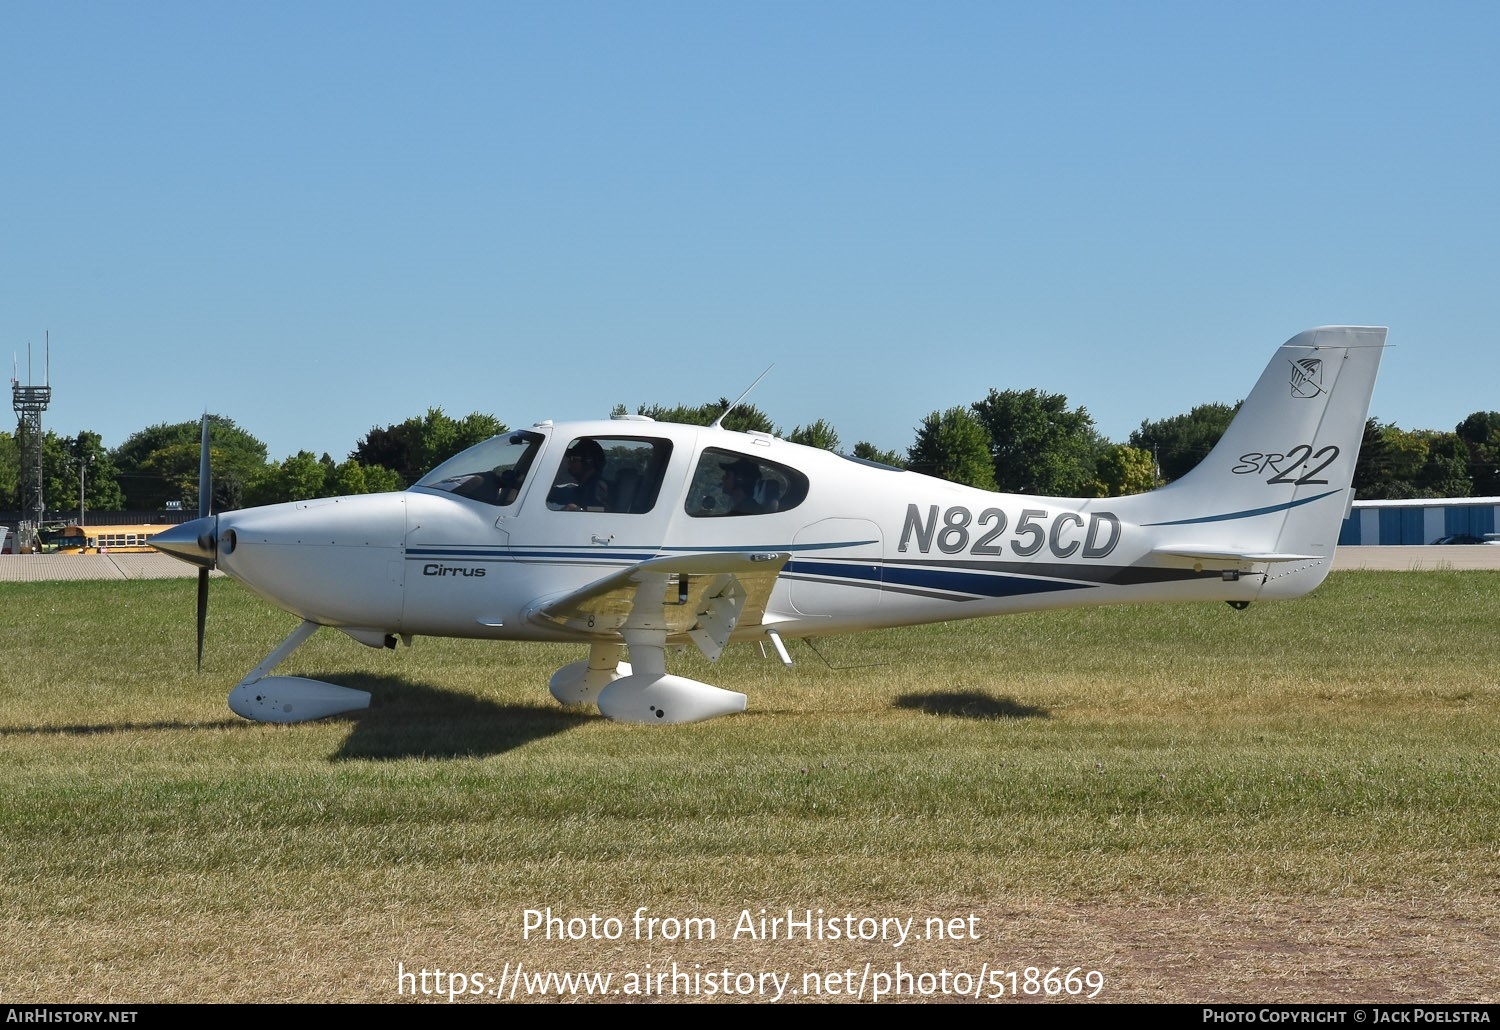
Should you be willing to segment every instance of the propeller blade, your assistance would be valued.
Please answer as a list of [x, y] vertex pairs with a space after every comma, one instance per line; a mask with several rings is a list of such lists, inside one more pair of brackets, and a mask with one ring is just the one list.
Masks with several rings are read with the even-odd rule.
[[201, 672], [208, 601], [209, 569], [205, 567], [199, 569], [197, 596], [197, 671]]
[[211, 514], [212, 500], [212, 491], [209, 436], [209, 421], [206, 412], [202, 419], [201, 430], [198, 512], [199, 519]]
[[[208, 415], [205, 411], [201, 423], [198, 513], [200, 519], [208, 517], [212, 509], [212, 486], [210, 452], [210, 431]], [[209, 567], [200, 567], [198, 578], [196, 617], [197, 625], [197, 668], [201, 672], [208, 602]], [[215, 531], [213, 543], [213, 550], [216, 558], [217, 543]]]

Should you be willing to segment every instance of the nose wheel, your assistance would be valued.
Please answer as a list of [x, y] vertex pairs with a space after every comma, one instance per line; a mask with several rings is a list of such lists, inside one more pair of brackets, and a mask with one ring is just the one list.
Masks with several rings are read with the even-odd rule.
[[231, 710], [247, 719], [260, 722], [281, 723], [298, 723], [369, 708], [371, 695], [367, 692], [301, 677], [275, 677], [266, 674], [321, 628], [316, 623], [305, 621], [231, 691], [228, 701]]

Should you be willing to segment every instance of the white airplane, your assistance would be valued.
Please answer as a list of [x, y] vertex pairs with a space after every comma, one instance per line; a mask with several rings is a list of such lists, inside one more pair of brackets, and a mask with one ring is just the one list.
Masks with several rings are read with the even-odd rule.
[[[1159, 490], [1132, 496], [1080, 499], [993, 493], [841, 456], [758, 433], [657, 422], [641, 417], [536, 425], [495, 437], [450, 458], [406, 491], [298, 502], [206, 515], [156, 536], [152, 546], [200, 566], [198, 624], [200, 665], [209, 569], [216, 568], [304, 622], [231, 691], [230, 708], [253, 721], [296, 722], [366, 708], [368, 693], [304, 678], [268, 674], [322, 625], [337, 628], [365, 645], [391, 648], [416, 636], [578, 642], [589, 656], [555, 671], [549, 690], [564, 705], [592, 703], [609, 719], [659, 724], [695, 721], [746, 710], [747, 696], [666, 672], [666, 651], [692, 645], [713, 661], [734, 641], [766, 643], [790, 666], [784, 639], [1054, 608], [1134, 602], [1225, 601], [1234, 606], [1303, 595], [1324, 581], [1353, 495], [1350, 485], [1386, 334], [1384, 327], [1324, 327], [1300, 333], [1279, 349], [1219, 443], [1196, 469]], [[205, 419], [201, 496], [209, 498]]]

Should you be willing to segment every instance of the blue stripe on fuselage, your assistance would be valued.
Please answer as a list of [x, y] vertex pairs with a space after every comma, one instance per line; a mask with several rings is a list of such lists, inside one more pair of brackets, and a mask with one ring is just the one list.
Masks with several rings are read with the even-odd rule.
[[1146, 527], [1189, 525], [1233, 520], [1284, 511], [1325, 498], [1340, 491], [1328, 491], [1314, 496], [1261, 508], [1193, 518], [1152, 523], [1142, 523]]
[[838, 563], [819, 561], [794, 561], [787, 562], [785, 569], [786, 574], [816, 579], [830, 579], [878, 582], [884, 586], [910, 588], [993, 597], [1013, 596], [1093, 587], [1097, 584], [989, 573], [891, 565], [878, 562]]

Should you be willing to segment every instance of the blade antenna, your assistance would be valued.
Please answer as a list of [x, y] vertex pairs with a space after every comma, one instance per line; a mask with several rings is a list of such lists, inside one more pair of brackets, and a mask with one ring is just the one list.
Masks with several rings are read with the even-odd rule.
[[724, 420], [753, 390], [759, 383], [774, 367], [774, 362], [754, 380], [747, 389], [740, 394], [712, 424], [710, 428], [720, 428]]

